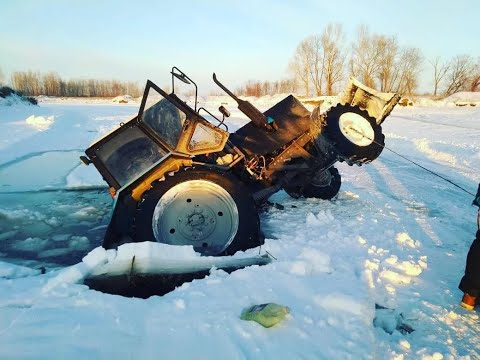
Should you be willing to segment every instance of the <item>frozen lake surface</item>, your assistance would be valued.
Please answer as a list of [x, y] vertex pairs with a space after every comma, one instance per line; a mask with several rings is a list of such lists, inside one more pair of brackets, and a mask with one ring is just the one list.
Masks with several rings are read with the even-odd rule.
[[[472, 196], [415, 166], [387, 150], [372, 164], [360, 167], [337, 164], [342, 177], [342, 189], [335, 200], [292, 199], [282, 190], [270, 200], [284, 205], [284, 211], [273, 207], [260, 216], [267, 243], [262, 247], [278, 259], [265, 266], [252, 266], [229, 274], [214, 268], [207, 278], [187, 283], [164, 296], [140, 300], [99, 293], [81, 284], [81, 266], [99, 259], [98, 250], [82, 263], [81, 258], [100, 244], [109, 219], [112, 202], [104, 183], [94, 168], [82, 166], [77, 158], [93, 141], [135, 115], [139, 104], [83, 103], [54, 100], [35, 106], [0, 107], [0, 119], [4, 130], [0, 136], [0, 359], [107, 359], [116, 358], [235, 359], [270, 358], [307, 359], [472, 359], [480, 357], [479, 313], [466, 311], [458, 305], [462, 294], [456, 287], [463, 273], [466, 255], [476, 229], [476, 208], [471, 206]], [[474, 193], [480, 180], [480, 108], [433, 105], [396, 109], [383, 125], [386, 146]], [[238, 319], [242, 310], [252, 304], [275, 302], [288, 306], [291, 312], [280, 326], [269, 329]], [[233, 131], [246, 123], [245, 117], [230, 104], [229, 129]], [[207, 99], [203, 105], [212, 111], [227, 100], [221, 97]], [[265, 98], [255, 102], [264, 111], [281, 99]]]

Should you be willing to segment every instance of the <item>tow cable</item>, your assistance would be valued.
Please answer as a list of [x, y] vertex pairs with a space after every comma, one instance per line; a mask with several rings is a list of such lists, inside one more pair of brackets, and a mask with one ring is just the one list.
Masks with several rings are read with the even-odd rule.
[[350, 126], [342, 128], [347, 131], [351, 130], [355, 132], [376, 144], [386, 149], [407, 161], [428, 172], [455, 186], [471, 196], [475, 197], [476, 195], [467, 190], [461, 186], [452, 181], [445, 177], [419, 164], [403, 155], [400, 154], [384, 145], [377, 142], [373, 139], [370, 138], [350, 125]]

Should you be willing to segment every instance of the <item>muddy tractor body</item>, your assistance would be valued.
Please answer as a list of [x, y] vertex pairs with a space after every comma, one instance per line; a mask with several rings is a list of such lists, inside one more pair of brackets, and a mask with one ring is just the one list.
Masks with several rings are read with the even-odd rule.
[[114, 200], [114, 210], [102, 245], [106, 248], [115, 248], [124, 243], [153, 241], [174, 245], [191, 245], [200, 254], [216, 256], [227, 255], [261, 245], [263, 241], [257, 208], [274, 193], [282, 189], [294, 197], [333, 198], [340, 189], [341, 177], [334, 165], [337, 161], [360, 165], [371, 162], [381, 154], [384, 142], [381, 125], [400, 98], [396, 95], [379, 93], [351, 79], [337, 105], [322, 113], [319, 106], [311, 112], [295, 97], [290, 95], [263, 113], [248, 102], [237, 98], [214, 76], [214, 81], [238, 102], [238, 108], [252, 121], [230, 134], [224, 120], [230, 114], [226, 108], [220, 106], [221, 120], [204, 108], [197, 109], [197, 99], [192, 107], [178, 97], [174, 92], [176, 79], [197, 87], [186, 74], [174, 67], [172, 71], [172, 93], [168, 94], [148, 80], [138, 115], [98, 141], [86, 150], [85, 163], [93, 163], [108, 184]]

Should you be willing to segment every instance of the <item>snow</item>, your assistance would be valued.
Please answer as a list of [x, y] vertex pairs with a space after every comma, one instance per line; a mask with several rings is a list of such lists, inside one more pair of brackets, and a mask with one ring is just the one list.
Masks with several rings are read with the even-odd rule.
[[[240, 264], [256, 264], [261, 258], [250, 251], [248, 253], [238, 252], [234, 256], [222, 257], [214, 257], [202, 256], [194, 251], [192, 246], [172, 246], [165, 244], [150, 242], [144, 242], [142, 243], [129, 243], [119, 246], [117, 250], [108, 250], [108, 260], [99, 267], [91, 268], [90, 275], [95, 276], [107, 274], [111, 275], [128, 274], [134, 269], [136, 274], [154, 274], [158, 273], [167, 274], [171, 274], [188, 273], [202, 271], [207, 271], [213, 267], [220, 268], [230, 267]], [[94, 252], [104, 248], [100, 247], [93, 250]]]
[[54, 116], [50, 116], [46, 117], [40, 116], [30, 115], [25, 121], [27, 124], [36, 129], [40, 131], [44, 131], [47, 130], [53, 125], [54, 121]]
[[116, 103], [125, 104], [136, 100], [131, 96], [129, 95], [120, 95], [122, 96], [118, 96], [112, 99], [112, 102]]
[[[342, 177], [342, 187], [337, 198], [332, 201], [313, 199], [293, 199], [281, 190], [270, 201], [284, 205], [284, 211], [273, 207], [260, 216], [267, 243], [261, 248], [277, 258], [266, 266], [252, 266], [229, 274], [214, 267], [207, 278], [187, 283], [162, 297], [155, 296], [145, 300], [110, 295], [91, 290], [81, 283], [83, 278], [133, 257], [179, 259], [188, 263], [198, 259], [210, 268], [209, 258], [201, 258], [189, 248], [166, 249], [164, 244], [127, 244], [116, 251], [99, 248], [108, 221], [111, 202], [105, 184], [93, 168], [82, 165], [77, 158], [91, 143], [138, 113], [138, 103], [112, 104], [111, 100], [77, 100], [42, 98], [39, 106], [0, 106], [0, 118], [3, 128], [0, 138], [0, 359], [100, 359], [121, 358], [230, 359], [273, 358], [338, 359], [472, 359], [480, 357], [479, 312], [469, 312], [458, 306], [461, 296], [457, 286], [463, 272], [466, 255], [476, 229], [476, 208], [470, 206], [472, 197], [446, 182], [418, 168], [386, 149], [374, 163], [360, 167], [337, 164]], [[479, 101], [476, 94], [457, 94], [457, 98], [421, 105], [418, 99], [413, 106], [396, 108], [383, 124], [387, 147], [436, 172], [474, 193], [480, 180], [479, 106], [450, 106], [458, 102]], [[241, 311], [248, 306], [271, 302], [288, 306], [291, 312], [282, 323], [268, 330], [255, 323], [240, 320]], [[215, 114], [219, 105], [227, 106], [233, 115], [227, 120], [231, 132], [248, 122], [228, 98], [207, 97], [202, 104]], [[254, 101], [264, 111], [281, 99], [275, 96]], [[26, 122], [31, 117], [34, 124], [51, 123], [42, 131]], [[259, 254], [255, 249], [237, 257]]]
[[34, 276], [40, 274], [40, 271], [32, 269], [27, 267], [15, 265], [8, 263], [4, 262], [0, 262], [0, 278], [11, 279], [22, 278], [20, 277]]
[[30, 103], [24, 98], [16, 94], [12, 94], [4, 98], [0, 96], [0, 106], [4, 107], [8, 106], [23, 107], [29, 107], [34, 106], [34, 105]]
[[456, 102], [454, 101], [465, 102], [480, 102], [480, 92], [460, 92], [453, 94], [446, 98], [445, 101], [451, 101]]
[[413, 106], [432, 107], [451, 107], [460, 106], [458, 107], [467, 106], [480, 106], [480, 92], [459, 92], [442, 99], [434, 99], [427, 97], [415, 97], [408, 100], [414, 104]]

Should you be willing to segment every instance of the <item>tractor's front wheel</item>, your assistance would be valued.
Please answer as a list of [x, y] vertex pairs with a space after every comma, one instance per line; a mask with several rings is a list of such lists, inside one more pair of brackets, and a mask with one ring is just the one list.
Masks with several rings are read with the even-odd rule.
[[171, 176], [167, 176], [165, 180], [155, 182], [150, 190], [145, 193], [137, 213], [135, 223], [137, 241], [154, 241], [174, 245], [192, 245], [196, 251], [205, 255], [230, 255], [239, 250], [244, 250], [261, 245], [262, 241], [258, 214], [255, 204], [248, 188], [233, 175], [228, 173], [222, 173], [208, 169], [184, 169]]
[[356, 106], [347, 105], [338, 105], [330, 109], [327, 113], [325, 122], [326, 126], [323, 131], [326, 138], [335, 148], [340, 159], [345, 161], [350, 165], [355, 164], [359, 165], [373, 161], [379, 156], [384, 147], [384, 137], [381, 126], [376, 124], [375, 118], [371, 117], [366, 110], [363, 110]]

